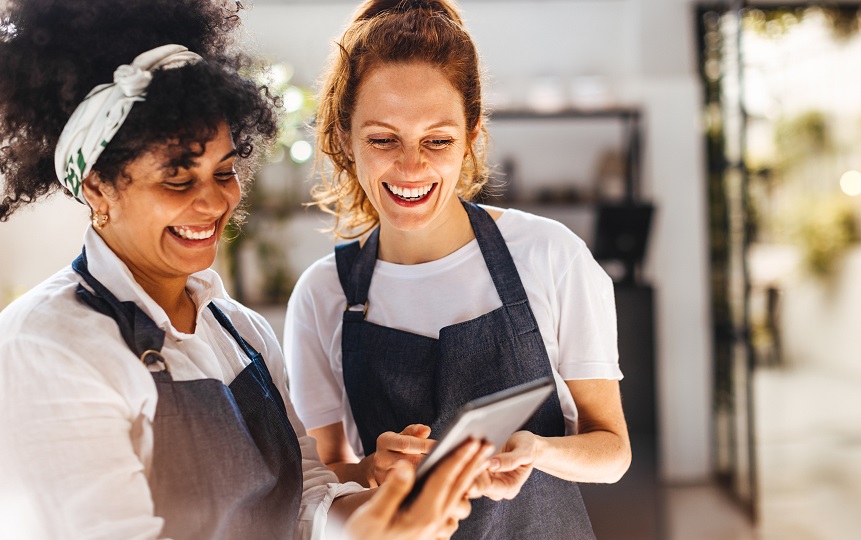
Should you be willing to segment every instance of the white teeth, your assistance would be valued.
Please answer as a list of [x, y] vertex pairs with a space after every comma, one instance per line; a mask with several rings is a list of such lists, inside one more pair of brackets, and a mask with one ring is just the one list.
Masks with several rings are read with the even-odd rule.
[[422, 198], [429, 193], [434, 184], [430, 184], [418, 187], [410, 188], [404, 188], [397, 186], [393, 186], [389, 184], [384, 184], [390, 192], [406, 200], [414, 200]]
[[170, 228], [171, 231], [178, 236], [184, 239], [193, 240], [203, 240], [212, 237], [216, 229], [215, 224], [211, 228], [203, 231], [192, 231], [189, 227], [185, 226], [176, 227], [172, 226]]

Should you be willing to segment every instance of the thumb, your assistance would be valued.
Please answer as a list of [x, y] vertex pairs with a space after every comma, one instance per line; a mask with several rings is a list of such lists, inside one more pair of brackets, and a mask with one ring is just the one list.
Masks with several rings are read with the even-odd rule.
[[488, 468], [489, 472], [505, 472], [514, 470], [523, 465], [527, 464], [529, 460], [527, 456], [520, 452], [506, 452], [497, 455], [490, 460]]
[[400, 434], [422, 438], [428, 438], [431, 432], [431, 428], [429, 426], [422, 424], [412, 424], [403, 429]]
[[366, 504], [366, 511], [386, 523], [391, 523], [402, 502], [412, 489], [415, 479], [415, 473], [408, 463], [399, 460], [388, 472], [385, 483], [379, 488], [371, 499]]

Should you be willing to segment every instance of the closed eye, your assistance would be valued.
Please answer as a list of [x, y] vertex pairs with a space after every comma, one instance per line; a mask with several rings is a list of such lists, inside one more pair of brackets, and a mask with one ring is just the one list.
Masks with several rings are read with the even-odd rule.
[[447, 147], [451, 145], [455, 142], [454, 139], [434, 139], [426, 141], [426, 146], [432, 149], [442, 149]]
[[237, 177], [238, 173], [234, 170], [219, 172], [214, 175], [216, 179], [221, 182], [227, 182]]
[[368, 138], [367, 143], [371, 146], [382, 149], [389, 149], [393, 148], [397, 146], [398, 140], [394, 138], [380, 137], [376, 138]]
[[180, 190], [187, 189], [191, 187], [194, 181], [192, 180], [181, 182], [165, 182], [164, 185], [171, 189]]

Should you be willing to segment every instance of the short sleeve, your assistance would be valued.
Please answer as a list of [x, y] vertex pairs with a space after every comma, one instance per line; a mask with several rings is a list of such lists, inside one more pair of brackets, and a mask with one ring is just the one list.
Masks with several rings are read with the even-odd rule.
[[298, 283], [288, 304], [286, 316], [283, 343], [291, 394], [297, 412], [309, 429], [314, 429], [338, 422], [343, 420], [343, 407], [342, 388], [337, 379], [336, 371], [332, 366], [332, 342], [340, 343], [340, 333], [328, 326], [340, 323], [338, 313], [316, 305], [314, 294], [319, 294], [320, 289], [313, 286], [315, 267], [312, 266]]
[[603, 379], [619, 380], [623, 377], [618, 361], [617, 328], [613, 282], [585, 246], [575, 256], [558, 281], [556, 291], [559, 307], [558, 332], [559, 352], [559, 373], [564, 380]]

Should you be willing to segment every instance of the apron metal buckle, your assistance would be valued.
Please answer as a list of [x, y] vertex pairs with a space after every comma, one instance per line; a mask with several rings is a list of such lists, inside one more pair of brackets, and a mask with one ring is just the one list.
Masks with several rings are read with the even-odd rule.
[[162, 371], [170, 373], [168, 364], [166, 360], [159, 351], [151, 350], [147, 350], [141, 354], [140, 359], [148, 369], [156, 364], [161, 363], [164, 367]]
[[354, 312], [363, 311], [363, 318], [367, 318], [368, 306], [368, 300], [363, 304], [355, 304], [353, 305], [347, 304], [345, 311], [349, 311]]

